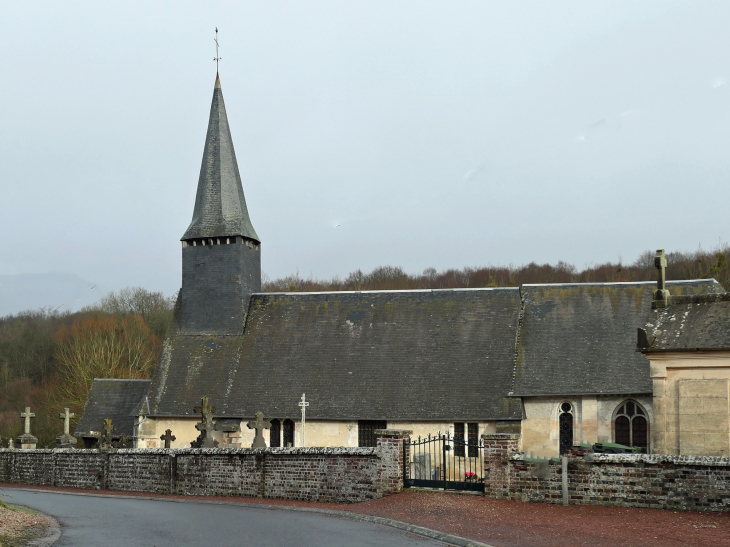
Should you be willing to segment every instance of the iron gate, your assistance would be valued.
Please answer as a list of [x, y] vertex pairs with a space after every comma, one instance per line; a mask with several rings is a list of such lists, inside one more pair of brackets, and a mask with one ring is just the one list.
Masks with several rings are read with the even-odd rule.
[[484, 491], [484, 447], [481, 441], [474, 439], [469, 442], [461, 435], [451, 436], [447, 433], [410, 440], [404, 440], [403, 448], [404, 454], [404, 487], [426, 487], [459, 490]]

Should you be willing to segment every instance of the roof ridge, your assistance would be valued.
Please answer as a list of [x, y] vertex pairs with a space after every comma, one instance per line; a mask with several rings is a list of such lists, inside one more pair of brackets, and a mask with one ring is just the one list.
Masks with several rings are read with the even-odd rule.
[[498, 291], [505, 290], [510, 291], [519, 290], [519, 287], [479, 287], [475, 288], [463, 288], [441, 289], [413, 289], [391, 290], [371, 290], [349, 291], [313, 291], [307, 292], [303, 291], [287, 292], [262, 292], [252, 293], [252, 296], [257, 295], [306, 295], [329, 294], [370, 294], [393, 293], [400, 293], [417, 292], [421, 293], [436, 292], [456, 292], [479, 291]]
[[[625, 285], [655, 285], [657, 281], [630, 281], [626, 282], [588, 282], [582, 283], [578, 282], [574, 283], [543, 283], [523, 284], [522, 287], [534, 287], [557, 286], [602, 286]], [[666, 284], [694, 283], [701, 282], [711, 283], [713, 282], [719, 284], [717, 280], [713, 278], [695, 278], [697, 279], [677, 280], [667, 280]]]

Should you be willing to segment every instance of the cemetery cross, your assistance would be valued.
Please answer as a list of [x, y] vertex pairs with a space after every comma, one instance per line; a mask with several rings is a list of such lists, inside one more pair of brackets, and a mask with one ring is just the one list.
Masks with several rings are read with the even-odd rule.
[[305, 394], [303, 393], [301, 400], [298, 404], [302, 409], [302, 447], [306, 446], [305, 441], [305, 418], [306, 408], [310, 403], [305, 400]]
[[25, 435], [30, 435], [30, 419], [35, 417], [35, 413], [31, 413], [31, 408], [27, 406], [25, 408], [25, 412], [21, 413], [20, 416], [25, 419], [24, 428]]
[[60, 419], [64, 419], [64, 435], [69, 436], [70, 434], [70, 419], [75, 417], [75, 413], [70, 413], [69, 408], [64, 408], [64, 412], [60, 413], [59, 416]]
[[176, 437], [172, 434], [172, 430], [168, 429], [164, 432], [166, 433], [159, 438], [163, 441], [164, 441], [164, 448], [169, 449], [171, 446], [171, 441], [175, 441]]
[[247, 427], [250, 429], [255, 429], [255, 437], [251, 448], [264, 448], [267, 446], [263, 436], [263, 429], [270, 429], [270, 420], [264, 420], [263, 412], [259, 411], [255, 413], [255, 420], [247, 422]]

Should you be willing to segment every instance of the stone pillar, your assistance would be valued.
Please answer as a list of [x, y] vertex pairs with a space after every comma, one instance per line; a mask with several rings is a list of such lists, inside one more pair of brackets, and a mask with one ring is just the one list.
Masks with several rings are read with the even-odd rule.
[[494, 498], [510, 498], [511, 468], [510, 458], [519, 450], [520, 434], [486, 434], [481, 436], [484, 444], [485, 484], [485, 495]]
[[378, 468], [377, 489], [378, 497], [394, 494], [402, 491], [404, 480], [404, 463], [408, 464], [404, 457], [404, 441], [409, 442], [412, 431], [408, 430], [375, 430], [377, 440]]

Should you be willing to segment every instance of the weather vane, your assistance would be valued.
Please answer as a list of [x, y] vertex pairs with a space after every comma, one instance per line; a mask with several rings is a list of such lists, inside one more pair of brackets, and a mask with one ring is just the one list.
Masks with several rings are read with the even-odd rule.
[[216, 44], [216, 56], [213, 61], [216, 61], [216, 71], [218, 74], [218, 64], [220, 59], [221, 61], [221, 58], [218, 53], [219, 44], [218, 41], [218, 31], [217, 26], [215, 30], [216, 34], [216, 38], [214, 40]]

